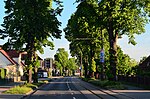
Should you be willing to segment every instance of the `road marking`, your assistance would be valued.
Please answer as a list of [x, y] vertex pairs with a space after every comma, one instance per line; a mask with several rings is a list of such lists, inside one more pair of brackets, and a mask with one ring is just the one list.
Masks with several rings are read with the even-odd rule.
[[76, 99], [74, 96], [73, 99]]
[[67, 80], [67, 86], [69, 90], [70, 92], [71, 90], [71, 89]]

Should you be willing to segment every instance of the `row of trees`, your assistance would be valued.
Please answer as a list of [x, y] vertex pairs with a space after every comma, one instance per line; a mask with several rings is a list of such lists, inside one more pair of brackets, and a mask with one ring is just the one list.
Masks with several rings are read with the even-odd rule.
[[[0, 38], [3, 39], [8, 39], [8, 41], [4, 44], [4, 48], [8, 49], [6, 50], [13, 49], [21, 51], [25, 51], [28, 53], [27, 56], [26, 62], [27, 68], [27, 76], [28, 76], [27, 80], [30, 84], [32, 81], [32, 70], [34, 73], [33, 80], [34, 82], [38, 82], [37, 73], [37, 66], [36, 68], [37, 58], [35, 52], [38, 51], [43, 54], [43, 47], [47, 47], [48, 45], [52, 50], [54, 47], [53, 41], [52, 43], [53, 38], [58, 38], [58, 40], [61, 36], [61, 32], [62, 32], [59, 28], [60, 24], [62, 23], [58, 21], [57, 16], [60, 15], [63, 6], [59, 0], [5, 0], [5, 12], [6, 16], [4, 17], [4, 21], [2, 25], [1, 23], [2, 29], [0, 29]], [[55, 9], [51, 6], [54, 1], [56, 5]]]
[[[129, 43], [133, 44], [134, 45], [136, 44], [134, 36], [136, 34], [140, 34], [145, 32], [145, 26], [148, 21], [148, 15], [150, 15], [150, 1], [148, 0], [76, 0], [79, 4], [76, 11], [71, 17], [68, 22], [67, 26], [64, 30], [66, 39], [71, 42], [70, 44], [70, 48], [72, 56], [76, 56], [80, 61], [83, 61], [85, 72], [85, 76], [86, 76], [89, 69], [89, 73], [90, 77], [93, 77], [94, 72], [98, 72], [98, 70], [95, 66], [94, 60], [95, 61], [97, 60], [95, 59], [100, 59], [99, 55], [100, 51], [100, 49], [105, 49], [105, 66], [109, 66], [107, 67], [109, 68], [101, 66], [102, 71], [100, 72], [104, 73], [104, 69], [109, 71], [110, 76], [109, 77], [110, 80], [114, 80], [115, 81], [117, 77], [116, 76], [119, 70], [121, 69], [121, 70], [125, 72], [129, 71], [129, 68], [131, 68], [130, 62], [137, 63], [130, 59], [128, 55], [120, 55], [121, 49], [118, 49], [117, 43], [117, 39], [123, 35], [127, 35], [129, 38]], [[80, 39], [82, 38], [87, 38], [85, 39]], [[125, 68], [124, 65], [125, 65], [127, 66]], [[119, 66], [123, 67], [119, 68]]]
[[[97, 67], [95, 70], [96, 59], [99, 59], [99, 54], [100, 49], [105, 49], [105, 56], [106, 60], [105, 64], [108, 64], [110, 72], [109, 74], [111, 74], [110, 79], [116, 80], [116, 75], [117, 71], [116, 70], [118, 62], [117, 53], [117, 47], [116, 43], [119, 36], [124, 35], [128, 35], [129, 39], [129, 43], [136, 44], [134, 40], [134, 34], [140, 34], [144, 32], [144, 27], [147, 22], [147, 17], [150, 11], [150, 0], [76, 0], [79, 4], [75, 13], [71, 17], [66, 28], [64, 30], [66, 35], [66, 39], [71, 42], [70, 44], [70, 48], [72, 56], [76, 56], [80, 61], [80, 65], [84, 64], [85, 74], [87, 74], [89, 68], [89, 73], [91, 77], [94, 76], [94, 72], [97, 72]], [[38, 51], [43, 53], [43, 47], [49, 46], [52, 50], [54, 46], [52, 42], [53, 38], [61, 38], [61, 31], [59, 27], [62, 23], [58, 21], [56, 16], [61, 14], [62, 8], [62, 4], [59, 0], [5, 0], [5, 9], [6, 16], [4, 17], [4, 21], [2, 25], [3, 29], [0, 29], [0, 38], [3, 39], [8, 38], [8, 41], [4, 44], [4, 48], [12, 48], [18, 50], [25, 51], [28, 53], [28, 57], [26, 61], [28, 74], [28, 78], [27, 80], [30, 84], [32, 81], [32, 69], [35, 75], [33, 77], [34, 82], [37, 82], [37, 68], [35, 64], [37, 63], [37, 58], [35, 52]], [[75, 38], [91, 38], [81, 41], [79, 41]], [[54, 1], [56, 3], [56, 7], [52, 9], [52, 2]], [[60, 64], [65, 67], [61, 69], [65, 69], [67, 65]], [[47, 39], [51, 37], [51, 40]]]
[[60, 75], [63, 76], [63, 75], [66, 76], [74, 75], [75, 71], [75, 69], [76, 71], [78, 67], [76, 63], [76, 59], [74, 58], [68, 58], [69, 56], [67, 50], [66, 52], [64, 48], [60, 48], [56, 51], [58, 52], [54, 55], [56, 68], [57, 69], [60, 71]]

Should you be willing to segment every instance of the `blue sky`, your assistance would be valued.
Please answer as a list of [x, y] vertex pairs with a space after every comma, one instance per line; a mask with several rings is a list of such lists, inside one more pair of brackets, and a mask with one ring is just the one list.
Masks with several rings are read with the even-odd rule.
[[[127, 36], [123, 36], [123, 38], [118, 40], [118, 45], [121, 47], [125, 54], [127, 54], [132, 58], [137, 60], [138, 61], [139, 61], [141, 57], [145, 56], [149, 56], [150, 54], [150, 25], [148, 24], [145, 29], [146, 29], [146, 32], [143, 34], [137, 36], [136, 34], [135, 38], [137, 39], [135, 39], [137, 43], [138, 44], [134, 46], [130, 44], [128, 44], [128, 40]], [[61, 29], [65, 28], [69, 18], [70, 18], [71, 14], [75, 12], [76, 8], [76, 6], [78, 5], [74, 4], [75, 0], [63, 0], [64, 9], [61, 16], [60, 15], [59, 19], [62, 23], [62, 26], [59, 28]], [[58, 48], [66, 48], [64, 49], [68, 51], [69, 54], [69, 43], [64, 37], [64, 31], [62, 34], [62, 38], [57, 40], [55, 39], [54, 38], [55, 49], [53, 50], [48, 49], [50, 48], [44, 48], [44, 53], [43, 55], [39, 54], [42, 58], [47, 58], [51, 57], [53, 58]], [[4, 12], [4, 1], [2, 0], [0, 0], [0, 24], [2, 24], [4, 15], [5, 15]], [[0, 40], [0, 45], [4, 44], [5, 40]]]

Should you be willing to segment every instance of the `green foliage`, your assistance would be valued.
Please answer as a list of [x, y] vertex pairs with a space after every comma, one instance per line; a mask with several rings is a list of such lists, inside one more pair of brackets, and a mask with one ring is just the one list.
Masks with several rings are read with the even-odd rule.
[[96, 61], [95, 63], [94, 58], [92, 58], [92, 63], [90, 69], [92, 72], [96, 72]]
[[[62, 8], [61, 2], [59, 0], [6, 0], [5, 3], [5, 9], [6, 16], [4, 17], [4, 21], [2, 25], [3, 29], [0, 34], [1, 34], [1, 38], [5, 38], [9, 37], [8, 41], [4, 45], [8, 47], [6, 48], [10, 48], [9, 46], [11, 45], [11, 49], [13, 46], [13, 49], [21, 51], [25, 51], [28, 53], [28, 57], [27, 59], [29, 60], [27, 65], [29, 66], [32, 65], [30, 64], [35, 65], [35, 63], [33, 63], [35, 58], [35, 52], [38, 51], [42, 53], [43, 53], [43, 47], [47, 47], [48, 45], [52, 50], [54, 47], [54, 46], [52, 42], [53, 38], [60, 38], [61, 36], [61, 31], [59, 28], [59, 27], [61, 24], [62, 23], [58, 21], [57, 16], [58, 15], [60, 15]], [[54, 1], [56, 4], [56, 9], [52, 8], [52, 2]], [[30, 82], [31, 84], [32, 73], [29, 73]], [[50, 41], [49, 39], [50, 37], [51, 39]]]
[[71, 75], [73, 72], [74, 74], [74, 72], [78, 67], [76, 64], [76, 59], [74, 58], [69, 58], [68, 60], [68, 55], [67, 50], [66, 52], [64, 48], [59, 48], [57, 52], [54, 57], [55, 57], [55, 62], [56, 68], [60, 70], [60, 74], [62, 75], [62, 73], [65, 73], [63, 72], [67, 70], [68, 71], [68, 75]]
[[65, 69], [66, 65], [67, 67], [68, 57], [68, 52], [64, 50], [66, 49], [63, 48], [59, 48], [57, 51], [57, 52], [54, 57], [55, 57], [55, 60], [60, 63], [63, 68]]
[[63, 72], [67, 70], [68, 71], [68, 75], [71, 75], [77, 68], [76, 62], [75, 58], [72, 58], [68, 59], [68, 52], [64, 50], [66, 49], [63, 48], [59, 48], [57, 51], [57, 52], [54, 57], [55, 57], [55, 62], [56, 68], [60, 70], [60, 74], [62, 75], [62, 73], [65, 73]]
[[[52, 3], [52, 0], [46, 1], [48, 0], [37, 0], [39, 1], [34, 0], [30, 1], [30, 0], [25, 1], [19, 0], [12, 1], [14, 0], [9, 0], [5, 1], [5, 9], [6, 9], [5, 13], [8, 15], [4, 17], [4, 24], [1, 25], [3, 26], [5, 32], [2, 34], [4, 37], [9, 36], [10, 38], [8, 42], [9, 44], [13, 45], [14, 48], [18, 49], [22, 49], [23, 46], [28, 44], [30, 42], [34, 43], [34, 47], [41, 52], [42, 48], [42, 46], [46, 46], [47, 45], [51, 47], [54, 47], [52, 43], [48, 39], [48, 37], [52, 37], [60, 38], [60, 34], [61, 32], [58, 28], [59, 25], [60, 27], [60, 23], [57, 19], [56, 16], [61, 13], [58, 10], [62, 9], [61, 6], [56, 9], [48, 9], [49, 6], [50, 8], [50, 3]], [[50, 26], [52, 25], [50, 24], [56, 24], [54, 25]]]
[[[80, 58], [82, 54], [83, 57], [84, 65], [90, 64], [91, 66], [91, 57], [97, 58], [97, 54], [96, 49], [97, 48], [101, 49], [104, 44], [105, 52], [105, 65], [107, 69], [106, 72], [111, 75], [108, 76], [116, 76], [116, 71], [117, 73], [119, 72], [115, 69], [121, 70], [125, 75], [127, 72], [132, 72], [131, 68], [135, 66], [137, 63], [129, 57], [129, 56], [122, 53], [122, 55], [120, 54], [118, 59], [117, 52], [117, 38], [123, 35], [127, 35], [129, 38], [129, 43], [133, 44], [134, 45], [136, 44], [134, 35], [136, 34], [138, 35], [145, 32], [145, 25], [148, 21], [147, 20], [147, 13], [149, 13], [149, 8], [148, 10], [150, 4], [148, 0], [137, 0], [136, 2], [132, 0], [126, 0], [128, 1], [120, 0], [114, 0], [110, 1], [104, 0], [99, 1], [97, 0], [76, 0], [76, 2], [80, 4], [77, 6], [77, 10], [71, 17], [68, 22], [67, 26], [64, 30], [66, 39], [71, 42], [70, 45], [71, 54], [77, 57], [80, 62]], [[83, 40], [79, 41], [74, 38], [96, 38], [93, 40], [87, 40], [89, 41]], [[105, 38], [102, 40], [106, 42], [99, 42], [98, 38]], [[100, 31], [104, 31], [100, 33], [99, 34]], [[109, 40], [109, 44], [108, 46], [108, 42]], [[88, 60], [89, 62], [86, 61]]]
[[107, 80], [100, 81], [102, 80], [91, 79], [87, 78], [83, 78], [81, 79], [87, 82], [91, 83], [102, 88], [111, 89], [115, 89], [120, 90], [125, 89], [125, 85], [124, 87], [120, 82], [111, 81]]
[[6, 74], [5, 69], [1, 68], [0, 70], [1, 72], [0, 77], [1, 75], [1, 79], [5, 79]]
[[[108, 43], [106, 39], [107, 38], [108, 40], [108, 36], [109, 35], [105, 34], [106, 32], [107, 31], [102, 29], [104, 28], [99, 28], [99, 24], [96, 23], [99, 22], [98, 17], [97, 9], [98, 5], [96, 1], [94, 0], [91, 1], [87, 0], [82, 2], [78, 5], [77, 10], [71, 17], [68, 22], [67, 26], [64, 30], [65, 34], [65, 38], [69, 41], [71, 42], [70, 45], [70, 49], [71, 55], [77, 57], [78, 63], [80, 66], [82, 61], [85, 71], [87, 71], [88, 67], [90, 67], [93, 68], [91, 70], [96, 72], [95, 67], [96, 66], [92, 66], [92, 58], [90, 57], [94, 57], [96, 59], [100, 58], [99, 57], [100, 50], [104, 44], [101, 43], [105, 43], [104, 48], [109, 48], [108, 45]], [[104, 38], [103, 37], [104, 34], [106, 38]], [[102, 30], [102, 33], [99, 32]], [[78, 38], [80, 38], [79, 39], [75, 39]], [[103, 38], [103, 42], [102, 41]], [[81, 38], [81, 41], [80, 39]]]
[[15, 86], [15, 87], [3, 92], [5, 94], [26, 94], [28, 92], [32, 91], [32, 88], [24, 86], [20, 87], [21, 86]]
[[117, 72], [117, 74], [122, 75], [127, 75], [125, 74], [131, 75], [135, 74], [135, 70], [134, 72], [133, 69], [134, 68], [136, 67], [138, 63], [133, 59], [131, 59], [126, 53], [125, 55], [119, 46], [117, 52], [118, 59]]
[[13, 87], [14, 88], [10, 88], [9, 90], [2, 92], [5, 94], [25, 94], [37, 88], [46, 82], [41, 82], [39, 83], [32, 83], [32, 84], [30, 83], [26, 83], [22, 85]]
[[73, 71], [77, 69], [79, 67], [76, 65], [76, 61], [75, 60], [77, 59], [73, 58], [69, 58], [68, 64], [67, 68]]
[[99, 80], [90, 80], [89, 82], [95, 85], [99, 86], [103, 88], [110, 89], [114, 89], [121, 90], [126, 88], [119, 82], [110, 81], [106, 80], [103, 81]]
[[36, 68], [40, 67], [40, 60], [36, 59], [36, 60], [37, 61], [33, 62], [33, 66], [37, 67]]
[[35, 84], [27, 83], [24, 85], [23, 86], [29, 87], [33, 89], [35, 89], [39, 87]]

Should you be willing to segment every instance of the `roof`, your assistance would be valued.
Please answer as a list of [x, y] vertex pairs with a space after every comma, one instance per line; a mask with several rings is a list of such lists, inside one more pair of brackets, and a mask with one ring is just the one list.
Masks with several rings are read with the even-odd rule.
[[[12, 65], [16, 65], [16, 62], [10, 57], [9, 56], [0, 46], [0, 52], [7, 60], [8, 58], [8, 60], [11, 64]], [[3, 59], [1, 59], [3, 62], [4, 63]], [[3, 58], [2, 56], [1, 58]], [[6, 62], [6, 61], [5, 60], [5, 62]]]
[[[148, 66], [147, 62], [148, 63], [150, 63], [150, 57], [149, 55], [139, 66], [143, 67]], [[149, 65], [150, 66], [150, 64]]]
[[14, 50], [9, 50], [11, 51], [7, 51], [7, 53], [11, 58], [15, 58], [19, 57], [19, 53], [21, 52]]

